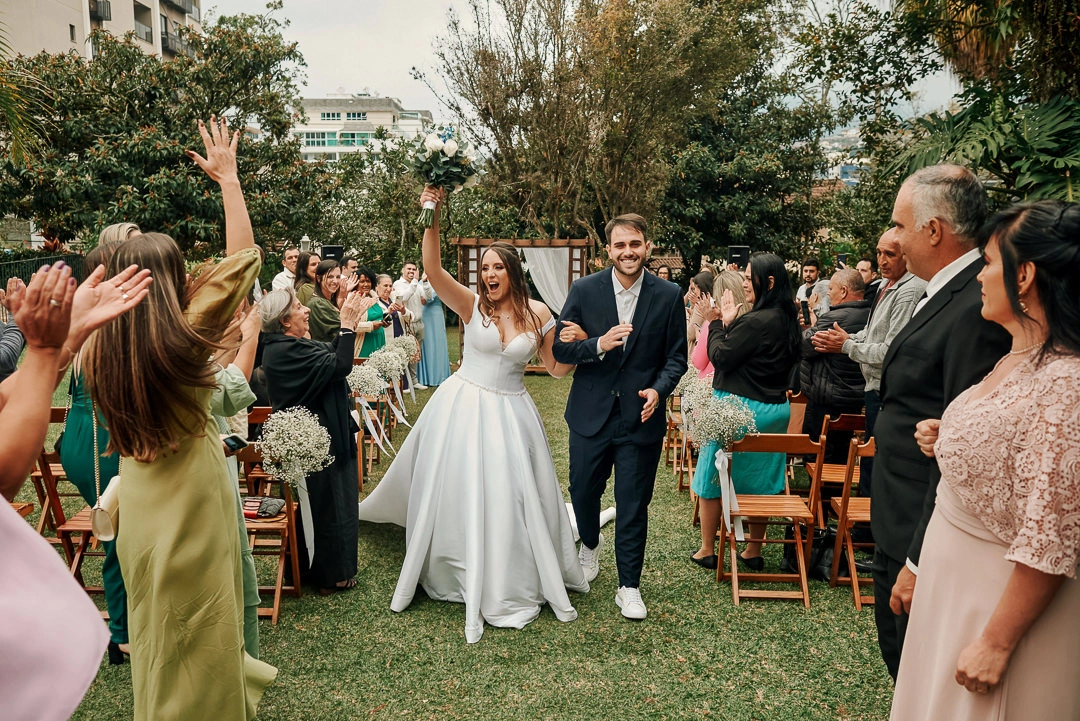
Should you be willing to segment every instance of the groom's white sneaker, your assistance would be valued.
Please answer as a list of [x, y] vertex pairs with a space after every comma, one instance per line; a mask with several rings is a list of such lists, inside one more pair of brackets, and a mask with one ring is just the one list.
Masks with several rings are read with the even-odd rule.
[[641, 598], [639, 588], [622, 586], [618, 589], [615, 600], [625, 618], [633, 620], [642, 620], [646, 618], [647, 614], [647, 610], [645, 605]]
[[598, 542], [596, 548], [591, 549], [582, 542], [580, 546], [578, 558], [584, 572], [585, 580], [590, 583], [597, 577], [599, 570], [599, 555], [604, 543], [604, 538], [602, 532], [598, 536]]

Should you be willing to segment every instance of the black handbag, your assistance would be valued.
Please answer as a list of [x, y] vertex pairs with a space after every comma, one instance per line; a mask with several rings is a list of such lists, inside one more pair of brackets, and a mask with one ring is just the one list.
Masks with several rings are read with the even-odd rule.
[[[806, 559], [808, 577], [817, 580], [830, 581], [834, 550], [837, 532], [835, 527], [830, 526], [825, 528], [815, 528], [810, 556]], [[781, 570], [787, 573], [798, 573], [795, 544], [785, 544], [783, 558], [781, 564]], [[794, 532], [793, 527], [790, 523], [786, 528], [785, 539], [794, 541]], [[846, 567], [846, 558], [842, 557], [838, 573], [842, 576], [847, 574]], [[802, 526], [802, 536], [805, 543], [807, 528]]]

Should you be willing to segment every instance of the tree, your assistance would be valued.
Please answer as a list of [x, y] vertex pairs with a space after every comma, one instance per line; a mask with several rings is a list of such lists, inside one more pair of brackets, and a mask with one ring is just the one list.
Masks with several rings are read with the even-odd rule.
[[201, 149], [195, 121], [216, 114], [226, 116], [234, 129], [258, 128], [261, 140], [243, 139], [239, 161], [242, 181], [258, 239], [272, 247], [306, 233], [317, 235], [323, 218], [317, 200], [334, 185], [324, 167], [301, 162], [298, 142], [289, 135], [298, 96], [297, 78], [304, 61], [294, 45], [284, 41], [280, 32], [286, 24], [272, 16], [281, 3], [275, 2], [266, 15], [223, 17], [203, 34], [189, 34], [186, 39], [196, 55], [165, 60], [142, 53], [133, 38], [119, 39], [98, 30], [91, 36], [97, 55], [88, 62], [73, 54], [49, 55], [44, 53], [15, 62], [16, 69], [39, 77], [41, 86], [29, 92], [48, 120], [41, 155], [19, 168], [9, 161], [0, 165], [0, 211], [35, 220], [45, 238], [64, 240], [93, 239], [102, 226], [124, 220], [172, 235], [186, 252], [196, 257], [217, 252], [223, 247], [223, 214], [217, 189], [184, 155], [184, 149]]
[[440, 44], [441, 72], [453, 95], [446, 103], [461, 117], [475, 121], [480, 147], [488, 149], [491, 180], [519, 210], [522, 220], [541, 237], [569, 237], [584, 233], [597, 240], [604, 223], [614, 215], [632, 210], [650, 215], [657, 207], [667, 182], [666, 154], [678, 141], [695, 109], [712, 104], [718, 90], [753, 63], [759, 37], [777, 13], [763, 0], [499, 0], [493, 3], [471, 0], [469, 22], [452, 14], [447, 37]]
[[670, 179], [662, 204], [666, 229], [660, 241], [677, 247], [687, 268], [698, 268], [703, 253], [716, 253], [730, 245], [747, 245], [756, 251], [771, 251], [785, 258], [800, 257], [816, 236], [817, 223], [813, 195], [814, 178], [824, 167], [825, 159], [817, 140], [832, 118], [827, 108], [813, 101], [792, 106], [790, 84], [771, 73], [767, 55], [748, 73], [723, 91], [715, 107], [703, 110], [685, 131], [690, 143], [672, 153]]

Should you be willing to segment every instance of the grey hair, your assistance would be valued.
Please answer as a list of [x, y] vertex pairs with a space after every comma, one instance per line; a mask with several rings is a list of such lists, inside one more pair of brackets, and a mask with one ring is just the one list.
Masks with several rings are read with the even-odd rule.
[[988, 203], [985, 190], [976, 175], [965, 167], [948, 164], [939, 164], [920, 169], [906, 179], [903, 184], [910, 188], [915, 225], [916, 230], [925, 227], [932, 218], [938, 218], [948, 223], [953, 231], [962, 238], [963, 244], [974, 246], [976, 233], [988, 214]]
[[258, 305], [262, 326], [262, 332], [268, 334], [285, 334], [283, 323], [290, 317], [295, 299], [295, 295], [292, 288], [286, 288], [274, 290], [264, 296]]
[[384, 274], [378, 274], [376, 277], [376, 285], [380, 284], [384, 279], [389, 279], [387, 280], [393, 281], [392, 275]]
[[845, 268], [835, 272], [830, 281], [830, 285], [835, 284], [848, 289], [852, 294], [861, 294], [865, 293], [865, 285], [860, 272], [852, 268]]
[[137, 224], [128, 222], [118, 223], [107, 226], [100, 232], [98, 244], [101, 245], [110, 242], [122, 242], [142, 232]]

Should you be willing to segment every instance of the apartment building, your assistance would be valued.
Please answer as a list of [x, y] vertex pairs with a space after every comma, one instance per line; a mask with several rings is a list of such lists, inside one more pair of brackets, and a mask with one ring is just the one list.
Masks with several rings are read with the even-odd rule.
[[342, 94], [331, 97], [315, 99], [303, 99], [302, 104], [307, 120], [305, 124], [294, 127], [293, 132], [301, 141], [303, 159], [309, 161], [326, 160], [335, 161], [345, 154], [371, 149], [377, 127], [384, 127], [393, 137], [412, 138], [418, 133], [424, 132], [433, 125], [433, 114], [427, 110], [406, 110], [397, 98]]
[[0, 20], [6, 27], [8, 41], [14, 51], [24, 55], [34, 55], [42, 51], [53, 53], [73, 52], [90, 59], [94, 52], [89, 39], [92, 29], [101, 28], [119, 37], [133, 31], [143, 51], [167, 58], [190, 51], [177, 31], [182, 26], [201, 32], [201, 5], [207, 0], [0, 0]]

